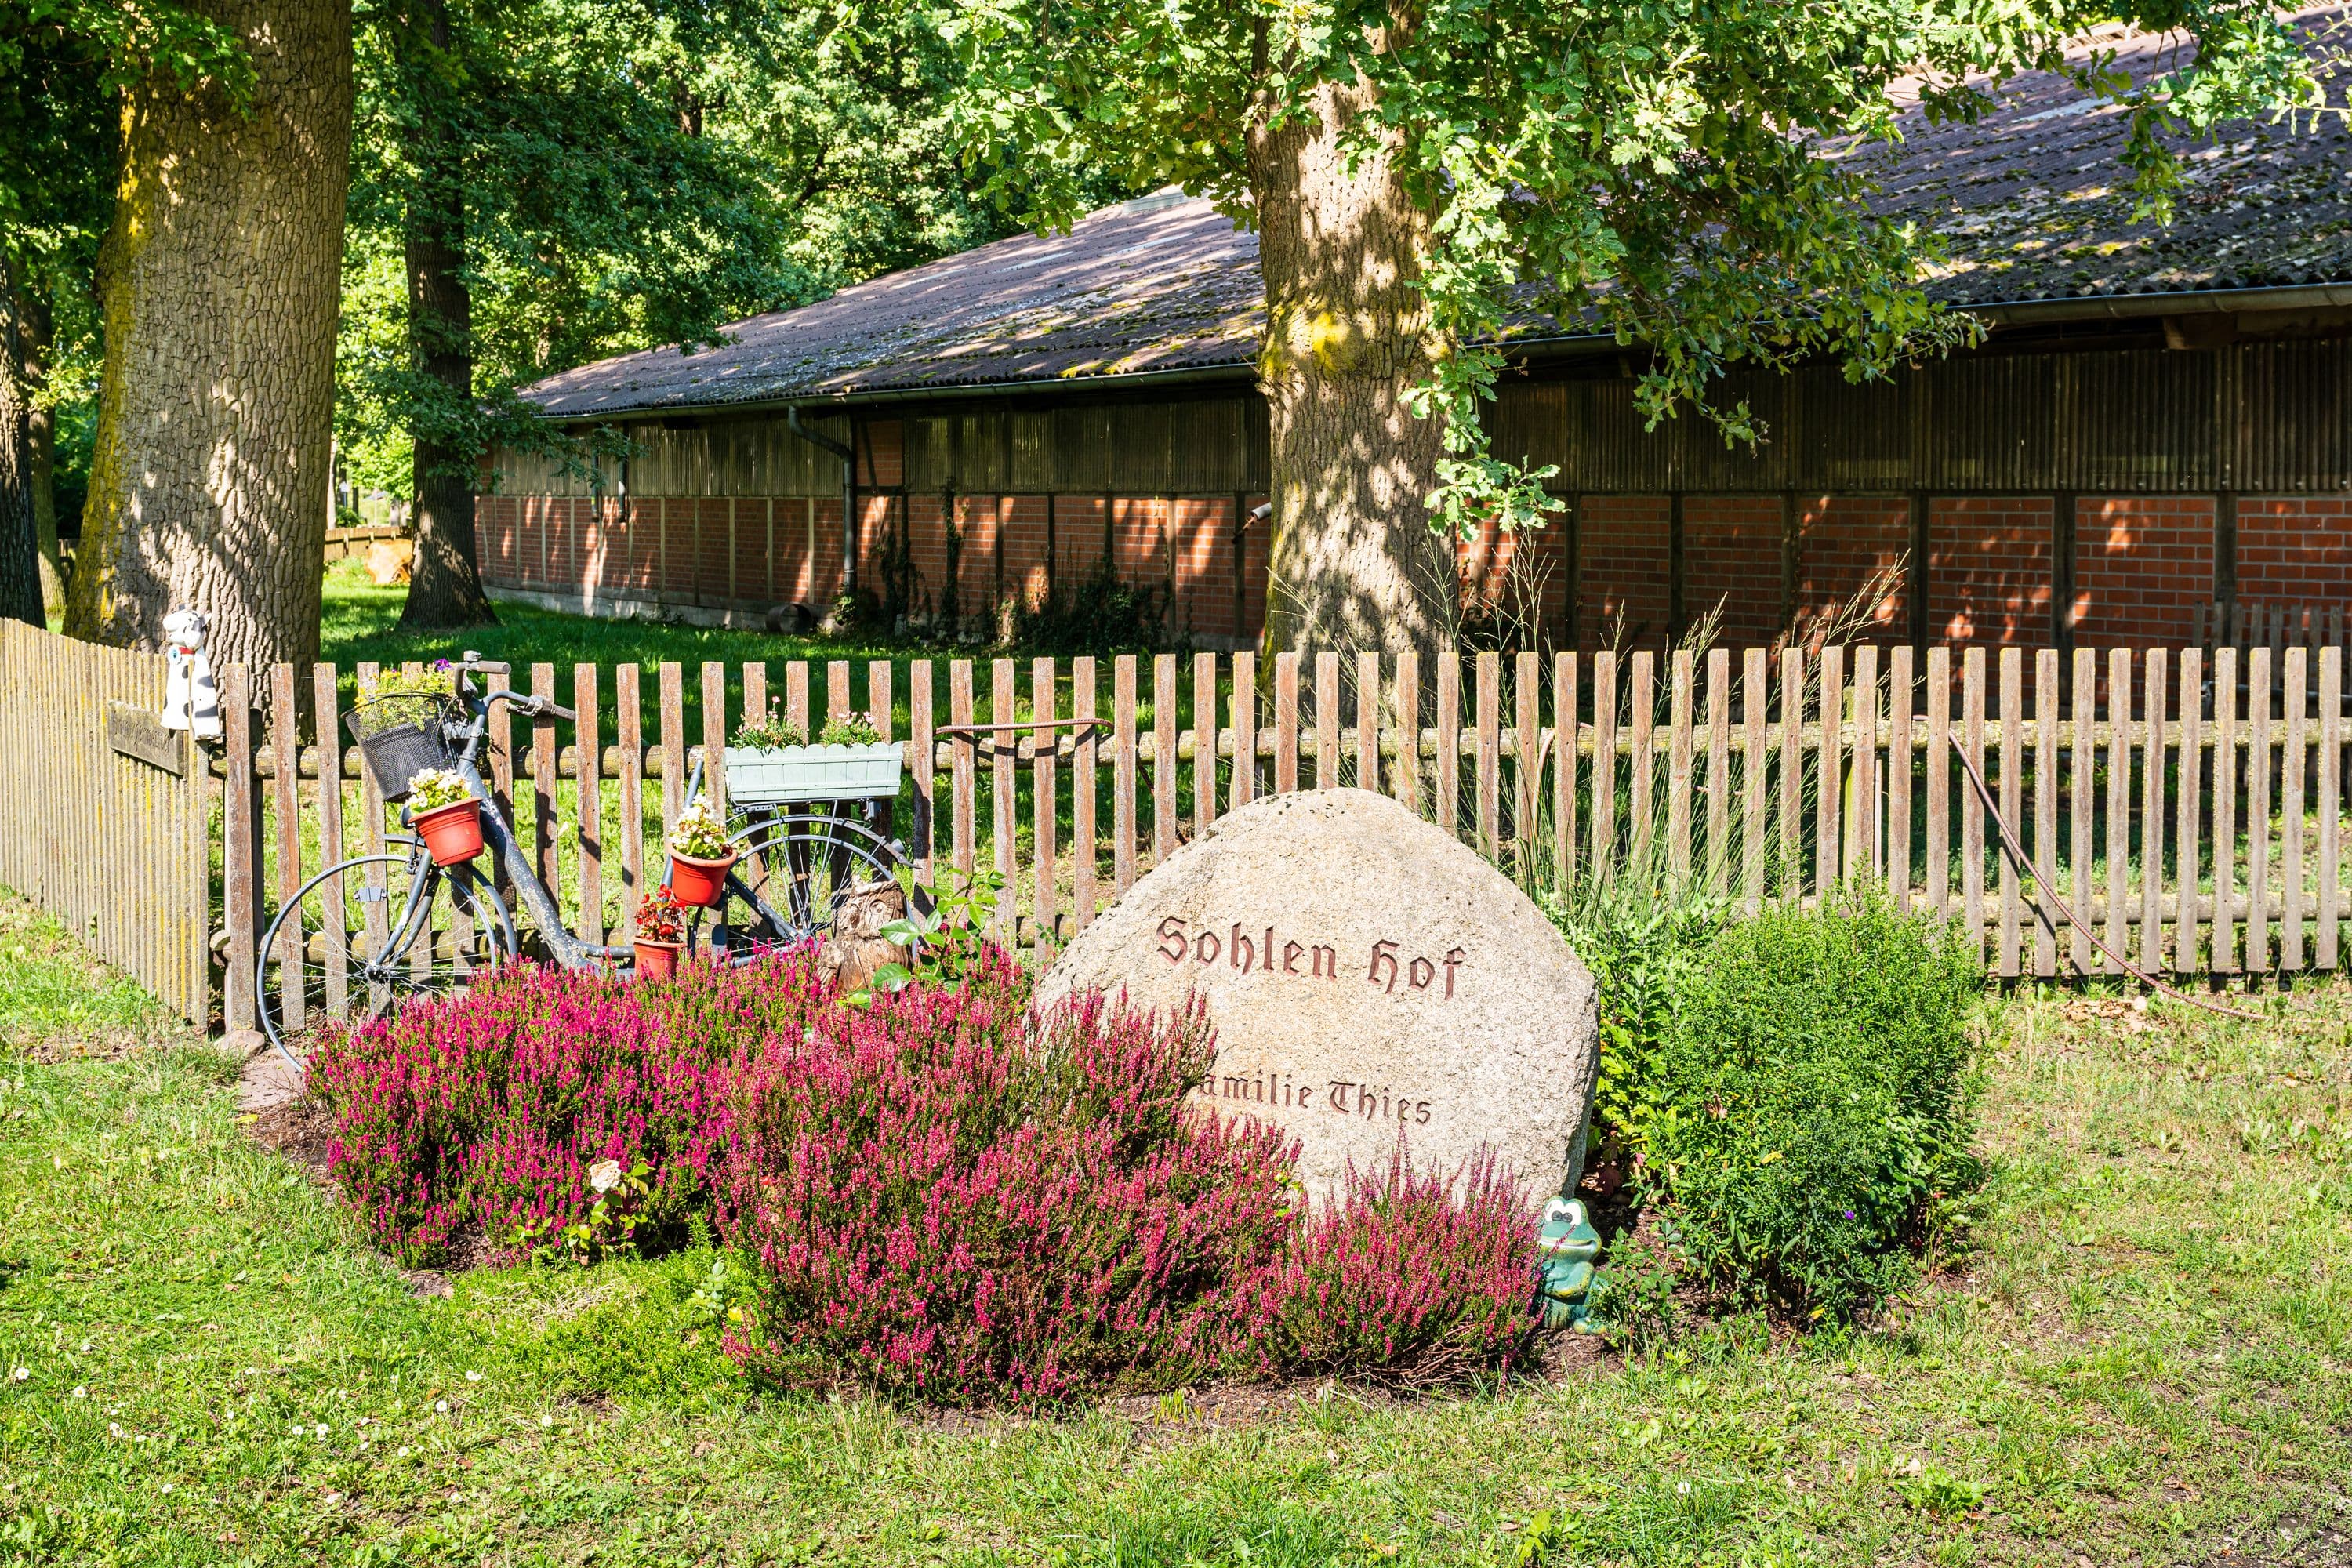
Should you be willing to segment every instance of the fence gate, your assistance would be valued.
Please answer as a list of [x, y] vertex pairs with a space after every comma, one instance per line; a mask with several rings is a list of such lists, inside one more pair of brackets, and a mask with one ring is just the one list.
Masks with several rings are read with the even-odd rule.
[[164, 731], [154, 721], [164, 697], [166, 661], [163, 658], [68, 639], [15, 621], [0, 621], [0, 882], [50, 910], [98, 955], [133, 976], [176, 1012], [200, 1026], [207, 1021], [208, 856], [203, 758], [181, 733]]

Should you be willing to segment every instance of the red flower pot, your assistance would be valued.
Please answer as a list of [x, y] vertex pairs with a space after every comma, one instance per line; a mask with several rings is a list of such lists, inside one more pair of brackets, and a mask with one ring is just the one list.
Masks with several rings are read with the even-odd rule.
[[485, 845], [479, 816], [480, 800], [469, 798], [414, 816], [411, 823], [423, 840], [428, 853], [437, 865], [450, 867], [468, 862], [481, 852]]
[[681, 855], [673, 851], [670, 858], [669, 889], [680, 906], [712, 908], [719, 902], [728, 873], [737, 858], [732, 855], [718, 859], [707, 859]]
[[664, 942], [637, 938], [634, 942], [636, 973], [638, 978], [662, 980], [674, 978], [684, 943], [680, 942]]

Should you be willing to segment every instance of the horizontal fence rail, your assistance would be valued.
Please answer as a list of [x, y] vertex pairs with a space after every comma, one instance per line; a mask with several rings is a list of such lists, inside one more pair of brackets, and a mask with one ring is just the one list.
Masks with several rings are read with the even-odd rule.
[[201, 758], [180, 733], [162, 730], [155, 720], [164, 699], [166, 664], [163, 658], [68, 639], [15, 621], [0, 621], [0, 882], [49, 910], [96, 954], [132, 975], [174, 1012], [200, 1024], [208, 1016], [209, 847]]
[[[2073, 651], [1843, 647], [1549, 655], [1182, 655], [682, 666], [531, 666], [515, 680], [578, 711], [577, 722], [494, 715], [483, 770], [497, 804], [572, 928], [592, 942], [615, 939], [665, 868], [661, 837], [683, 804], [689, 773], [747, 714], [773, 710], [795, 725], [866, 714], [907, 751], [907, 782], [884, 820], [923, 879], [947, 884], [985, 869], [1000, 879], [999, 935], [1048, 952], [1220, 816], [1268, 793], [1335, 786], [1373, 788], [1472, 845], [1542, 898], [1572, 905], [1628, 888], [1675, 885], [1744, 910], [1877, 889], [1900, 906], [1952, 920], [1998, 977], [2096, 975], [2116, 966], [2053, 907], [2055, 892], [2115, 951], [2151, 972], [2199, 978], [2337, 969], [2345, 910], [2343, 653], [2332, 612], [2235, 647]], [[108, 749], [93, 664], [60, 637], [9, 631], [2, 880], [86, 921], [53, 850], [54, 826], [80, 812], [108, 823], [105, 930], [131, 945], [107, 951], [180, 1005], [200, 1012], [207, 947], [227, 1026], [253, 1027], [255, 945], [279, 905], [325, 865], [381, 847], [395, 825], [338, 723], [379, 679], [376, 667], [221, 670], [226, 748], [214, 760], [217, 895], [188, 845], [206, 842], [196, 790]], [[383, 905], [305, 910], [306, 942], [365, 952]], [[2032, 868], [2021, 875], [1961, 765], [1974, 761]], [[137, 782], [138, 800], [58, 792], [76, 767]], [[161, 661], [150, 661], [121, 687], [151, 710], [161, 699]], [[78, 720], [40, 690], [79, 689]]]

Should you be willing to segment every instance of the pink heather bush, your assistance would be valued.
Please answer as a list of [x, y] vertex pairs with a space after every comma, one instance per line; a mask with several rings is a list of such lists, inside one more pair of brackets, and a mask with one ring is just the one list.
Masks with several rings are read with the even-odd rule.
[[1280, 1272], [1263, 1286], [1267, 1311], [1294, 1371], [1373, 1373], [1415, 1383], [1441, 1381], [1481, 1367], [1507, 1372], [1525, 1350], [1533, 1329], [1530, 1302], [1537, 1221], [1507, 1175], [1482, 1156], [1450, 1184], [1443, 1175], [1413, 1170], [1401, 1147], [1383, 1171], [1349, 1171], [1344, 1194], [1303, 1223]]
[[603, 1159], [647, 1167], [639, 1237], [656, 1241], [711, 1207], [708, 1169], [725, 1131], [725, 1070], [739, 1042], [801, 1021], [828, 1003], [804, 962], [787, 960], [752, 969], [690, 973], [673, 985], [651, 986], [532, 966], [510, 969], [457, 998], [415, 1005], [328, 1039], [311, 1066], [311, 1082], [336, 1113], [330, 1171], [390, 1253], [414, 1266], [447, 1260], [453, 1242], [478, 1235], [495, 1258], [519, 1256], [518, 1227], [551, 1242], [593, 1205], [587, 1168]]
[[413, 1265], [442, 1260], [478, 1235], [509, 1258], [519, 1225], [549, 1237], [589, 1212], [588, 1167], [604, 1158], [648, 1167], [640, 1241], [659, 1244], [704, 1213], [758, 1263], [756, 1321], [728, 1347], [755, 1374], [790, 1385], [854, 1383], [932, 1402], [1052, 1404], [1105, 1386], [1172, 1387], [1205, 1373], [1364, 1372], [1409, 1382], [1512, 1364], [1531, 1332], [1533, 1219], [1494, 1170], [1480, 1165], [1454, 1183], [1412, 1172], [1401, 1151], [1384, 1173], [1353, 1175], [1340, 1201], [1308, 1213], [1289, 1184], [1296, 1150], [1277, 1131], [1185, 1106], [1214, 1055], [1205, 1016], [1141, 1016], [1089, 997], [1030, 1018], [1030, 982], [1013, 959], [991, 950], [954, 991], [918, 987], [851, 1007], [828, 992], [803, 954], [646, 985], [528, 967], [331, 1039], [311, 1069], [337, 1118], [332, 1173], [388, 1250]]

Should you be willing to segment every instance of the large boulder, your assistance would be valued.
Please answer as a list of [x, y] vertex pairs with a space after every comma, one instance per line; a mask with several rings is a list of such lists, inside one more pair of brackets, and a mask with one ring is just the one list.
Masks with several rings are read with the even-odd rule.
[[1095, 987], [1153, 1008], [1171, 1009], [1200, 992], [1217, 1030], [1218, 1057], [1202, 1104], [1276, 1122], [1301, 1140], [1300, 1179], [1311, 1194], [1330, 1194], [1351, 1161], [1361, 1170], [1386, 1163], [1402, 1137], [1415, 1163], [1452, 1171], [1486, 1147], [1518, 1177], [1532, 1202], [1574, 1180], [1597, 1063], [1595, 983], [1556, 929], [1523, 892], [1470, 848], [1381, 794], [1343, 788], [1271, 795], [1230, 813], [1147, 875], [1071, 942], [1040, 985], [1041, 1003]]

